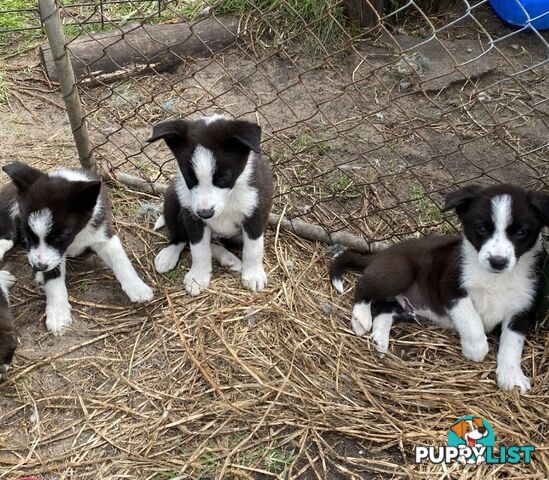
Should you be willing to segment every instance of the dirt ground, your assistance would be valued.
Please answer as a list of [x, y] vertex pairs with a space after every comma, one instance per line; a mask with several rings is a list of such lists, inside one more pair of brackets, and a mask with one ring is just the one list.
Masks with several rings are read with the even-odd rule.
[[[522, 364], [534, 387], [527, 395], [498, 391], [495, 381], [496, 337], [490, 337], [491, 354], [479, 365], [462, 358], [456, 334], [416, 324], [397, 324], [393, 329], [389, 353], [380, 358], [367, 338], [357, 338], [350, 328], [351, 282], [345, 296], [336, 296], [327, 282], [327, 247], [269, 228], [266, 245], [267, 290], [254, 295], [242, 289], [238, 277], [215, 267], [211, 289], [194, 299], [180, 287], [189, 262], [187, 253], [176, 271], [158, 276], [152, 262], [165, 237], [152, 229], [159, 199], [114, 184], [111, 188], [115, 226], [142, 277], [155, 289], [155, 300], [146, 306], [131, 305], [110, 273], [93, 255], [69, 263], [68, 286], [75, 321], [62, 338], [47, 334], [44, 324], [44, 299], [21, 249], [8, 254], [1, 266], [18, 276], [12, 300], [20, 341], [14, 367], [0, 383], [0, 478], [66, 479], [283, 478], [323, 479], [454, 478], [549, 478], [549, 459], [546, 446], [548, 383], [547, 329], [537, 329], [527, 342]], [[536, 188], [548, 188], [547, 63], [543, 42], [533, 34], [514, 35], [470, 64], [465, 64], [489, 45], [479, 25], [464, 22], [399, 60], [395, 41], [405, 49], [423, 39], [420, 26], [375, 39], [355, 40], [350, 48], [313, 58], [303, 54], [236, 47], [211, 59], [189, 59], [177, 71], [100, 86], [82, 86], [81, 92], [97, 159], [106, 170], [130, 172], [152, 180], [166, 180], [175, 166], [165, 146], [144, 144], [153, 123], [174, 115], [196, 115], [222, 110], [262, 122], [265, 148], [277, 180], [276, 212], [321, 224], [331, 231], [343, 229], [378, 240], [452, 228], [437, 210], [443, 193], [461, 182], [511, 181]], [[45, 169], [78, 164], [58, 89], [46, 81], [33, 51], [5, 58], [2, 65], [7, 101], [0, 109], [0, 165], [17, 159]], [[445, 445], [448, 427], [462, 415], [481, 415], [495, 428], [497, 445], [536, 445], [534, 463], [472, 468], [413, 463], [413, 449], [419, 445]], [[483, 28], [500, 36], [510, 31], [484, 9], [475, 14]], [[465, 84], [455, 62], [472, 80]]]

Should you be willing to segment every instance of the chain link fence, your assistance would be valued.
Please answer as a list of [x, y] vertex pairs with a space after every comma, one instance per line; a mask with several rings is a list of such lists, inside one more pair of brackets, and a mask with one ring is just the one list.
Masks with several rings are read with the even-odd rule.
[[[146, 145], [153, 124], [175, 116], [194, 118], [218, 112], [258, 122], [263, 128], [263, 149], [269, 159], [276, 181], [275, 213], [324, 227], [329, 234], [345, 231], [377, 241], [435, 231], [453, 231], [451, 220], [440, 215], [441, 197], [448, 191], [468, 182], [512, 182], [534, 188], [548, 188], [548, 35], [534, 28], [541, 18], [533, 18], [524, 29], [509, 26], [500, 21], [487, 1], [341, 1], [335, 0], [123, 1], [113, 0], [59, 5], [91, 141], [93, 157], [102, 170], [115, 176], [125, 172], [152, 182], [167, 182], [177, 166], [163, 144]], [[42, 47], [42, 62], [51, 80], [57, 80], [51, 52]]]

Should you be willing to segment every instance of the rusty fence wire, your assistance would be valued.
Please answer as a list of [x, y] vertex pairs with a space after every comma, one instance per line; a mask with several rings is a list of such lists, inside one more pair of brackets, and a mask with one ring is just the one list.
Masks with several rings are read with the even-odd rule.
[[[499, 19], [487, 1], [408, 1], [274, 0], [180, 1], [96, 2], [59, 5], [61, 16], [71, 27], [66, 33], [96, 163], [106, 172], [131, 174], [152, 182], [168, 182], [177, 166], [165, 145], [145, 143], [153, 124], [172, 117], [196, 118], [218, 112], [258, 122], [263, 128], [263, 149], [270, 162], [276, 181], [275, 213], [321, 226], [329, 233], [345, 231], [378, 241], [422, 233], [452, 231], [452, 221], [440, 214], [441, 199], [447, 191], [467, 183], [511, 182], [534, 188], [548, 189], [549, 126], [548, 35], [535, 27], [545, 16], [531, 17], [525, 27], [510, 26]], [[46, 46], [41, 51], [43, 65], [52, 80], [57, 80]]]

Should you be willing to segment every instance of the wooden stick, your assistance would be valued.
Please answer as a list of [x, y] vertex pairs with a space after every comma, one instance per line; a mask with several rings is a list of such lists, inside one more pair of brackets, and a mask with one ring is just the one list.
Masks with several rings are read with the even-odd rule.
[[[319, 225], [310, 224], [300, 220], [295, 220], [283, 218], [279, 215], [270, 213], [268, 223], [271, 227], [280, 225], [281, 229], [291, 232], [305, 239], [332, 245], [337, 243], [360, 252], [372, 252], [385, 248], [386, 244], [382, 242], [369, 242], [362, 237], [345, 232], [334, 232], [330, 233], [327, 229]], [[116, 173], [118, 174], [104, 175], [105, 180], [109, 182], [115, 181], [128, 186], [145, 193], [157, 195], [163, 195], [169, 186], [160, 182], [150, 182], [144, 179], [125, 173]]]

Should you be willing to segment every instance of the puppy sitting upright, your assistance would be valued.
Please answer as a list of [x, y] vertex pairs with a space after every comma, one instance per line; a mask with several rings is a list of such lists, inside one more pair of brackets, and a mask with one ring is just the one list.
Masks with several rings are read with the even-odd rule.
[[62, 169], [45, 173], [19, 162], [2, 167], [14, 183], [0, 191], [0, 259], [18, 240], [27, 249], [29, 263], [36, 273], [36, 280], [43, 282], [46, 295], [46, 327], [55, 334], [61, 334], [63, 327], [71, 323], [71, 308], [65, 283], [66, 257], [78, 256], [90, 247], [113, 271], [123, 290], [134, 303], [152, 300], [153, 292], [138, 276], [126, 255], [119, 239], [112, 230], [109, 201], [105, 187], [100, 180], [90, 172], [74, 169]]
[[[236, 271], [242, 271], [242, 284], [254, 291], [260, 291], [266, 286], [267, 279], [263, 266], [263, 237], [272, 203], [272, 176], [266, 163], [260, 154], [261, 129], [258, 125], [245, 121], [227, 119], [219, 114], [195, 121], [181, 120], [166, 121], [155, 126], [149, 143], [163, 138], [176, 158], [179, 166], [178, 174], [167, 190], [164, 200], [164, 212], [155, 225], [155, 230], [165, 224], [169, 229], [170, 243], [155, 258], [155, 269], [162, 274], [174, 268], [186, 244], [190, 243], [192, 265], [184, 280], [185, 288], [190, 295], [196, 296], [209, 285], [212, 267], [211, 260], [212, 255], [221, 265]], [[243, 244], [242, 262], [220, 244], [211, 241], [227, 239], [238, 240], [241, 235]]]
[[472, 361], [481, 362], [488, 352], [487, 333], [501, 324], [501, 334], [497, 362], [497, 381], [502, 389], [511, 389], [517, 385], [523, 393], [530, 388], [530, 382], [521, 369], [521, 357], [526, 334], [534, 322], [534, 310], [541, 293], [541, 268], [545, 253], [542, 244], [541, 229], [549, 224], [549, 195], [539, 192], [530, 192], [512, 185], [501, 185], [488, 187], [469, 186], [447, 195], [444, 210], [455, 209], [464, 228], [463, 237], [435, 236], [405, 241], [374, 254], [362, 257], [347, 251], [334, 259], [331, 269], [332, 284], [339, 291], [343, 291], [340, 275], [347, 268], [365, 269], [357, 285], [352, 318], [353, 328], [356, 334], [363, 335], [373, 327], [372, 339], [381, 351], [387, 350], [391, 325], [397, 317], [418, 316], [457, 330], [460, 336], [463, 355]]

